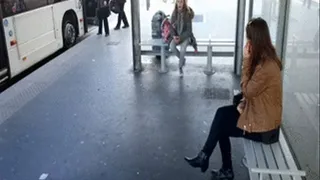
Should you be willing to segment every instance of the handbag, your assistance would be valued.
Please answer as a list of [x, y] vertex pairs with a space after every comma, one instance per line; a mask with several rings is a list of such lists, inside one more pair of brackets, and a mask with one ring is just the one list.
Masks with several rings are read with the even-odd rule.
[[233, 105], [237, 107], [240, 103], [243, 97], [243, 93], [241, 92], [239, 93], [235, 95], [234, 94], [233, 101]]
[[120, 6], [117, 0], [112, 0], [109, 2], [110, 10], [111, 11], [116, 14], [119, 14], [120, 12]]

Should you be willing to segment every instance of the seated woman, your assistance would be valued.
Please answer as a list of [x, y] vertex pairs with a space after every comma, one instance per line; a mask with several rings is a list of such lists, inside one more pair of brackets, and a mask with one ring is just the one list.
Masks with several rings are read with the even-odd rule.
[[[179, 59], [179, 65], [180, 75], [183, 75], [183, 67], [185, 64], [185, 56], [186, 50], [188, 46], [191, 42], [191, 40], [196, 40], [193, 36], [192, 27], [192, 20], [194, 17], [194, 13], [192, 9], [187, 5], [187, 0], [177, 0], [175, 6], [174, 10], [171, 17], [171, 24], [170, 33], [173, 37], [173, 39], [170, 44], [170, 48], [176, 55]], [[177, 48], [177, 45], [180, 45], [180, 52]]]
[[234, 176], [231, 159], [231, 150], [230, 137], [241, 137], [268, 144], [277, 142], [279, 137], [279, 131], [282, 115], [282, 74], [281, 76], [282, 65], [280, 60], [277, 56], [276, 51], [272, 44], [267, 23], [262, 18], [257, 18], [250, 21], [246, 28], [247, 41], [244, 52], [244, 56], [242, 69], [241, 86], [243, 98], [239, 105], [235, 105], [220, 107], [217, 111], [213, 120], [208, 138], [201, 152], [195, 158], [184, 158], [192, 167], [201, 168], [202, 173], [208, 169], [209, 159], [218, 142], [219, 144], [222, 156], [222, 165], [221, 169], [217, 171], [213, 170], [212, 173], [217, 179], [232, 180]]

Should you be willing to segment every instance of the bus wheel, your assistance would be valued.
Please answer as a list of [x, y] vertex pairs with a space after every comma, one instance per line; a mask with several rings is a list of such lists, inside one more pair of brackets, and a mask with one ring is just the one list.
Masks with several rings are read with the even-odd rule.
[[74, 21], [72, 21], [68, 19], [64, 21], [63, 30], [63, 34], [64, 48], [67, 49], [71, 47], [75, 44], [76, 40], [76, 35], [77, 37], [76, 30], [75, 26], [73, 22]]

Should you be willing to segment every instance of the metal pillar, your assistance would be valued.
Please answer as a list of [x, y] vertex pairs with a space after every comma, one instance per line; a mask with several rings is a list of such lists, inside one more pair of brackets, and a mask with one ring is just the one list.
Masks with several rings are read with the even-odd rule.
[[161, 45], [161, 66], [160, 73], [166, 73], [167, 72], [166, 67], [166, 61], [165, 58], [166, 60], [165, 53], [165, 46], [163, 45]]
[[285, 53], [287, 42], [288, 23], [289, 19], [289, 12], [290, 8], [291, 0], [279, 0], [279, 11], [277, 27], [276, 42], [276, 49], [277, 53], [281, 60], [284, 60], [285, 58]]
[[237, 11], [237, 18], [236, 29], [236, 33], [235, 37], [236, 37], [235, 47], [234, 66], [234, 72], [236, 75], [240, 75], [241, 74], [242, 64], [243, 53], [244, 41], [244, 35], [245, 19], [246, 1], [247, 0], [238, 0]]
[[132, 40], [133, 64], [133, 69], [135, 72], [139, 72], [142, 70], [141, 57], [141, 50], [140, 43], [141, 39], [140, 24], [140, 5], [139, 0], [131, 0], [131, 16], [132, 22], [131, 20], [132, 34]]
[[209, 76], [209, 75], [213, 75], [214, 73], [212, 65], [213, 51], [212, 53], [213, 48], [212, 43], [212, 38], [210, 33], [209, 35], [209, 45], [207, 47], [207, 63], [206, 67], [204, 71], [205, 74]]
[[250, 21], [252, 19], [253, 15], [253, 10], [254, 0], [249, 0], [249, 4], [248, 15], [248, 21]]
[[213, 52], [212, 54], [213, 46], [211, 44], [211, 40], [210, 38], [209, 45], [207, 48], [207, 62], [206, 69], [204, 71], [205, 74], [209, 76], [209, 75], [213, 75], [214, 73], [212, 65], [212, 60]]

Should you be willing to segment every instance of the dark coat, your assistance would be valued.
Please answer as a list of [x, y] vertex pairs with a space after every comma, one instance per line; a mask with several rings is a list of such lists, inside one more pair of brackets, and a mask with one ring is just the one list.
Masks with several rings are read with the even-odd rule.
[[126, 0], [115, 0], [119, 3], [126, 3]]
[[100, 8], [98, 10], [97, 17], [100, 19], [108, 18], [109, 17], [111, 13], [110, 12], [109, 4], [108, 0], [106, 0], [107, 2], [107, 6], [105, 6], [103, 5], [103, 1], [100, 2], [102, 2]]

